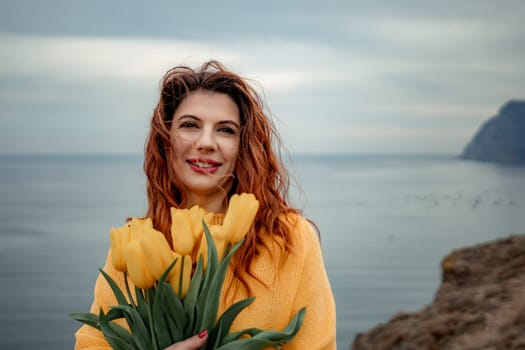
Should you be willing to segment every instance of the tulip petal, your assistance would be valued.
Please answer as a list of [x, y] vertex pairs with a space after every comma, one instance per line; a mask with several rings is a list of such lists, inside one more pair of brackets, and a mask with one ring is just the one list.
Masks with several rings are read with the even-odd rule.
[[151, 218], [142, 219], [136, 218], [131, 219], [130, 227], [131, 239], [134, 240], [138, 239], [144, 235], [148, 231], [152, 229], [153, 229], [153, 224]]
[[185, 297], [188, 290], [191, 279], [192, 263], [191, 257], [187, 255], [183, 256], [179, 256], [177, 262], [171, 271], [174, 273], [170, 273], [169, 282], [176, 294], [182, 299]]
[[178, 253], [182, 255], [187, 255], [191, 253], [193, 249], [195, 243], [195, 239], [192, 232], [190, 223], [189, 212], [188, 210], [184, 210], [173, 208], [171, 208], [171, 212], [172, 222], [171, 228], [172, 242], [174, 250]]
[[149, 234], [142, 237], [139, 241], [144, 254], [147, 267], [156, 280], [159, 280], [163, 273], [170, 265], [174, 258], [173, 252], [172, 252], [167, 241], [162, 233], [153, 229]]
[[110, 231], [111, 256], [111, 260], [115, 269], [121, 272], [126, 272], [127, 268], [126, 269], [125, 249], [127, 245], [130, 240], [130, 230], [128, 224], [117, 229], [113, 228]]
[[215, 245], [217, 251], [218, 261], [221, 262], [224, 255], [227, 243], [226, 236], [223, 232], [224, 232], [223, 226], [221, 225], [207, 225]]
[[235, 244], [236, 243], [242, 240], [247, 233], [251, 226], [259, 208], [259, 203], [253, 194], [242, 193], [241, 195], [235, 194], [231, 197], [227, 211], [223, 223], [224, 234], [227, 240]]
[[129, 242], [126, 248], [125, 253], [127, 265], [127, 270], [131, 280], [137, 288], [146, 289], [153, 287], [155, 280], [153, 276], [149, 271], [146, 266], [146, 259], [139, 240], [133, 240]]
[[196, 205], [189, 209], [188, 215], [189, 213], [189, 220], [192, 233], [195, 239], [196, 240], [201, 238], [203, 230], [202, 227], [202, 221], [206, 214], [207, 214], [206, 210]]

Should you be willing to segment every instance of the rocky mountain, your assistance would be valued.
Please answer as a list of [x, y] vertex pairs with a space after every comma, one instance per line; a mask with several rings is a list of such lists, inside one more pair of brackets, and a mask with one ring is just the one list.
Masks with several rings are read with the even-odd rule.
[[454, 251], [442, 260], [442, 283], [435, 296], [433, 303], [418, 312], [397, 314], [387, 323], [379, 325], [365, 333], [357, 334], [351, 350], [413, 350], [432, 349], [467, 350], [525, 349], [525, 233], [483, 244]]
[[525, 100], [511, 100], [502, 107], [497, 115], [491, 118], [482, 125], [469, 144], [465, 148], [461, 158], [476, 160], [504, 163], [521, 163], [525, 164]]

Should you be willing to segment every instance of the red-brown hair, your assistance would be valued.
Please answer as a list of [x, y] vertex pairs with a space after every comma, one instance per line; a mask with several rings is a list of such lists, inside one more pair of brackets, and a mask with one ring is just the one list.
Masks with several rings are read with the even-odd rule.
[[291, 234], [281, 219], [283, 214], [300, 212], [288, 205], [289, 176], [281, 158], [279, 137], [272, 121], [264, 112], [263, 101], [253, 88], [240, 76], [228, 70], [216, 61], [208, 61], [198, 71], [185, 66], [175, 67], [167, 71], [162, 80], [160, 97], [151, 119], [151, 126], [145, 148], [144, 168], [147, 178], [148, 217], [152, 218], [155, 227], [166, 235], [167, 240], [171, 242], [170, 232], [171, 222], [170, 207], [184, 208], [186, 204], [186, 196], [182, 185], [171, 165], [172, 151], [169, 132], [175, 111], [183, 99], [192, 91], [205, 90], [227, 94], [237, 105], [240, 112], [241, 124], [240, 147], [235, 169], [235, 182], [232, 193], [253, 193], [259, 202], [260, 206], [252, 227], [233, 262], [234, 274], [240, 278], [246, 286], [244, 271], [251, 275], [249, 270], [252, 262], [261, 247], [262, 241], [259, 234], [263, 230], [282, 239], [284, 251], [291, 251]]

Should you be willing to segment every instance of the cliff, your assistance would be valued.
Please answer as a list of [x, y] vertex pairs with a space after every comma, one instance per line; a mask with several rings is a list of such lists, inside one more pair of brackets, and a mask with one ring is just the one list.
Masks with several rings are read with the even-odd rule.
[[514, 100], [507, 103], [502, 107], [497, 115], [491, 118], [482, 125], [469, 144], [465, 148], [463, 152], [462, 157], [466, 159], [507, 163], [525, 163], [525, 101]]
[[432, 304], [415, 313], [398, 313], [388, 323], [379, 325], [365, 333], [358, 334], [352, 347], [353, 350], [377, 350], [381, 349], [396, 350], [447, 349], [451, 350], [510, 349], [525, 349], [525, 234], [513, 236], [493, 242], [454, 251], [442, 260], [442, 283], [436, 294]]

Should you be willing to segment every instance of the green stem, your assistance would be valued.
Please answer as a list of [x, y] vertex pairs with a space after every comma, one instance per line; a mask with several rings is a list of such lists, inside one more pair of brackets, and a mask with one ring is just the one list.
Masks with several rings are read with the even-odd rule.
[[178, 293], [177, 293], [180, 299], [182, 300], [182, 290], [183, 278], [184, 264], [185, 260], [183, 256], [181, 263], [180, 271], [179, 276], [179, 282]]
[[153, 293], [153, 289], [151, 288], [146, 291], [146, 302], [148, 310], [149, 322], [151, 338], [154, 349], [155, 350], [159, 350], [155, 333], [153, 322], [152, 304], [154, 299]]
[[132, 307], [136, 308], [135, 302], [134, 301], [132, 297], [131, 291], [129, 285], [127, 277], [127, 273], [125, 272], [123, 272], [123, 274], [125, 286], [127, 293], [129, 301]]

